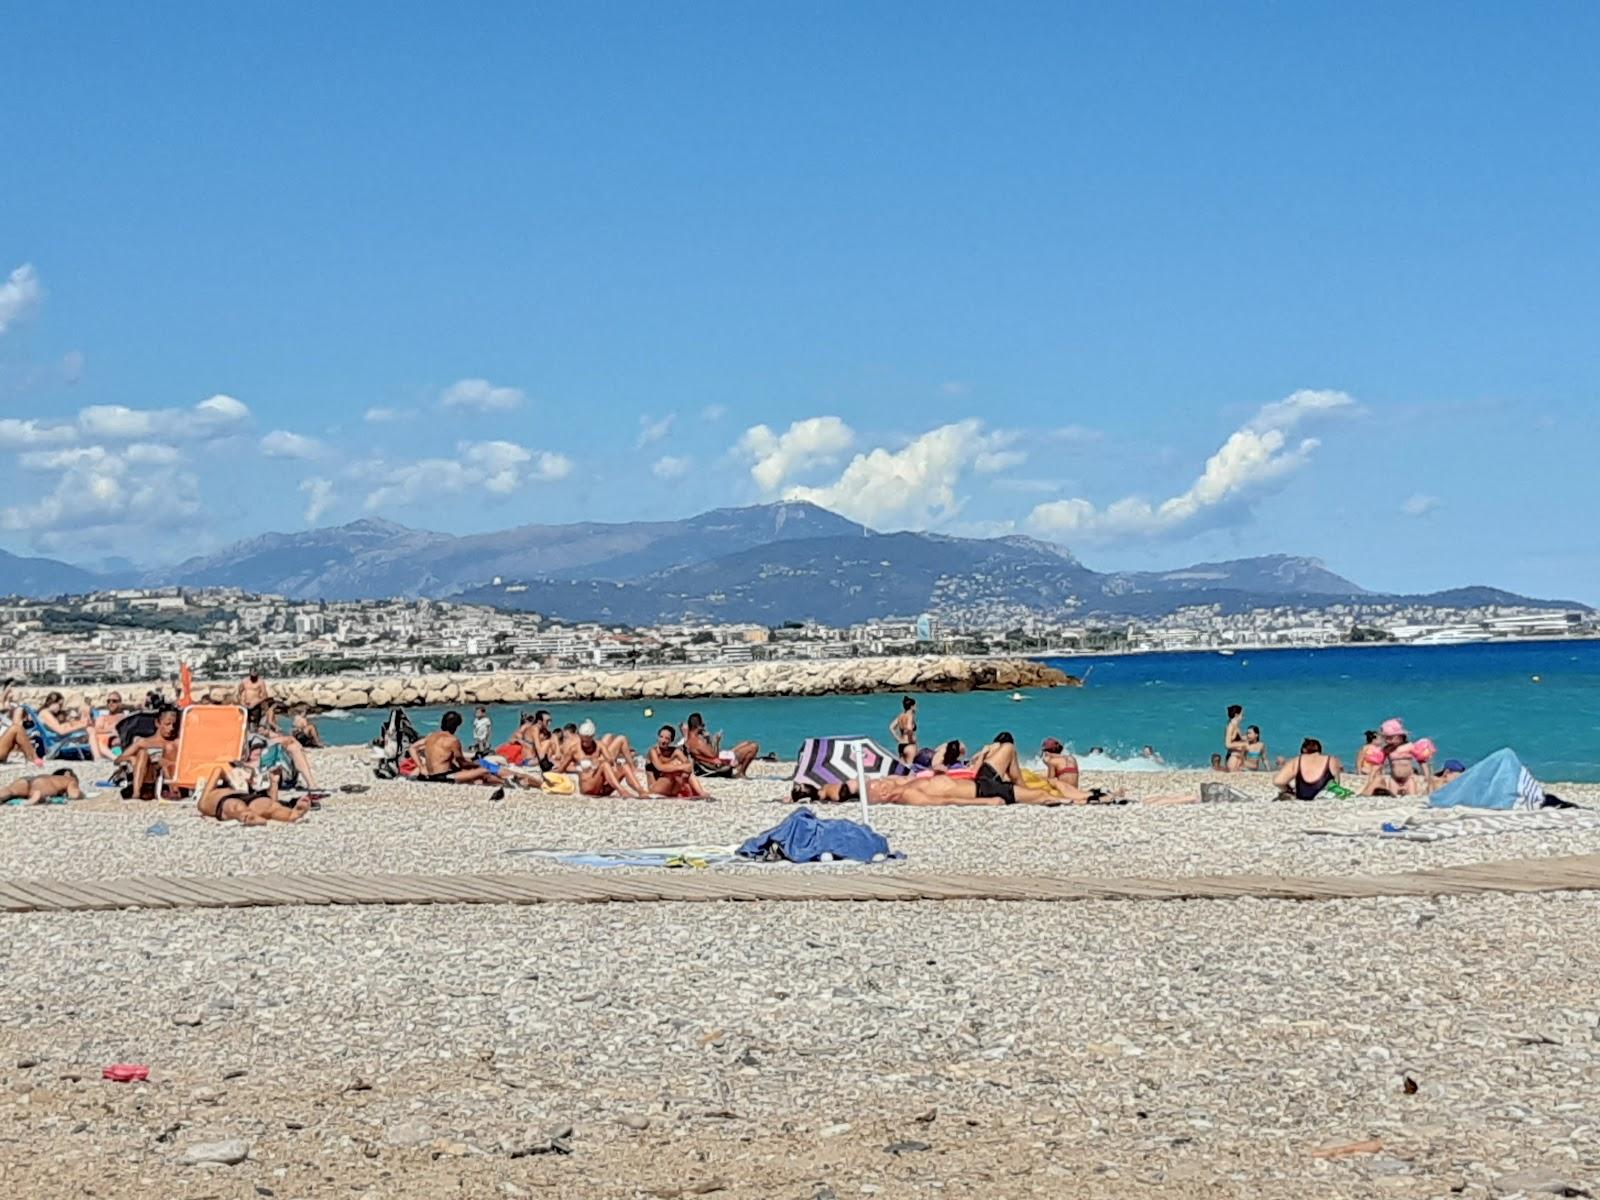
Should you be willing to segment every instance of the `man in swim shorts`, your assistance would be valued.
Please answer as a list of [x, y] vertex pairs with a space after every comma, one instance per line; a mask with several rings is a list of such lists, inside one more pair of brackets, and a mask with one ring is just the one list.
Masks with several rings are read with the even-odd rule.
[[706, 777], [744, 778], [750, 764], [759, 753], [759, 745], [752, 741], [739, 742], [730, 750], [722, 750], [722, 733], [708, 737], [703, 717], [698, 713], [691, 713], [686, 722], [684, 745], [694, 763], [696, 774]]

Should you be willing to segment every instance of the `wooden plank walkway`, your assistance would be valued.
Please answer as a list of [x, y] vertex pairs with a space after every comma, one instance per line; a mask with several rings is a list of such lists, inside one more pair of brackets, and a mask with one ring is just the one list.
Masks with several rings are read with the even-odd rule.
[[319, 873], [287, 875], [178, 877], [144, 876], [100, 880], [0, 879], [0, 912], [16, 913], [140, 909], [275, 907], [315, 905], [626, 903], [744, 901], [1008, 901], [1266, 899], [1305, 901], [1378, 897], [1600, 890], [1600, 854], [1502, 861], [1374, 876], [1227, 875], [1168, 878], [841, 873], [799, 870], [756, 874], [708, 871], [586, 872], [438, 875]]

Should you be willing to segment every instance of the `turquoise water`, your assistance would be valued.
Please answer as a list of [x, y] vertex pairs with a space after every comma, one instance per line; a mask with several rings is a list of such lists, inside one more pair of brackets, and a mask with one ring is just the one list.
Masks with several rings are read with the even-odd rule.
[[[1171, 764], [1202, 767], [1219, 744], [1228, 703], [1245, 704], [1247, 723], [1260, 724], [1271, 755], [1296, 753], [1301, 737], [1318, 736], [1331, 752], [1350, 760], [1364, 730], [1395, 714], [1404, 718], [1414, 736], [1432, 736], [1444, 757], [1473, 759], [1510, 744], [1537, 773], [1549, 780], [1600, 781], [1600, 641], [1569, 641], [1437, 647], [1351, 647], [1240, 652], [1230, 658], [1213, 653], [1150, 654], [1050, 660], [1087, 681], [1085, 688], [1032, 691], [1019, 703], [1005, 693], [922, 696], [918, 705], [924, 743], [958, 736], [972, 746], [1007, 728], [1030, 751], [1047, 735], [1057, 736], [1081, 753], [1101, 745], [1121, 762], [1090, 764], [1138, 769], [1138, 749], [1149, 743]], [[752, 738], [788, 759], [808, 735], [864, 733], [888, 743], [888, 724], [900, 709], [897, 695], [653, 702], [656, 717], [646, 717], [639, 701], [550, 706], [558, 723], [593, 718], [603, 729], [624, 731], [641, 750], [653, 739], [656, 726], [698, 710], [731, 740]], [[363, 711], [345, 718], [319, 717], [325, 737], [338, 742], [368, 741], [375, 735], [383, 714]], [[491, 707], [498, 738], [516, 727], [516, 707]], [[435, 727], [442, 708], [411, 710], [412, 721], [423, 731]]]

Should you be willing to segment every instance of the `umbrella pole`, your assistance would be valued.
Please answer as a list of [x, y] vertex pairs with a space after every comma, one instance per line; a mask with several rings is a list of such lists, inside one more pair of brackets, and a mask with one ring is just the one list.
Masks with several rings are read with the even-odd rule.
[[868, 783], [864, 760], [865, 746], [858, 741], [855, 745], [856, 751], [856, 767], [859, 798], [862, 810], [861, 821], [869, 828], [871, 824], [868, 805]]

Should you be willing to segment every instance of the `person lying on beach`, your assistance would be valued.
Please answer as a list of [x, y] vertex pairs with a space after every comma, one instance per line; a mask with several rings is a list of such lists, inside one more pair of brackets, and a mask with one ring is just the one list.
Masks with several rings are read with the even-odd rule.
[[919, 768], [940, 775], [965, 765], [967, 754], [967, 748], [964, 743], [953, 739], [937, 747], [919, 752], [916, 764]]
[[649, 781], [649, 790], [653, 795], [672, 798], [699, 799], [707, 798], [708, 794], [695, 776], [693, 764], [685, 749], [674, 744], [676, 731], [672, 725], [664, 725], [658, 731], [657, 740], [646, 757], [645, 771]]
[[891, 721], [889, 728], [892, 738], [896, 744], [899, 761], [910, 766], [915, 760], [918, 747], [916, 700], [910, 696], [904, 696], [902, 702], [902, 711]]
[[1075, 757], [1066, 751], [1061, 741], [1053, 737], [1047, 737], [1041, 745], [1041, 756], [1047, 777], [1054, 783], [1059, 783], [1073, 789], [1079, 788], [1080, 774], [1079, 765]]
[[92, 721], [89, 731], [89, 742], [92, 756], [95, 761], [107, 761], [116, 757], [118, 749], [117, 726], [128, 714], [120, 693], [113, 691], [106, 697], [106, 709]]
[[1273, 780], [1281, 798], [1308, 801], [1315, 799], [1331, 784], [1337, 784], [1343, 768], [1338, 759], [1325, 754], [1320, 740], [1313, 738], [1303, 739], [1299, 754], [1281, 767]]
[[1449, 759], [1443, 763], [1437, 775], [1432, 779], [1429, 790], [1434, 793], [1447, 784], [1452, 782], [1466, 772], [1467, 768], [1465, 763], [1458, 759]]
[[124, 751], [122, 761], [128, 764], [131, 775], [130, 782], [122, 791], [123, 798], [145, 800], [158, 798], [158, 788], [162, 780], [170, 780], [176, 768], [179, 721], [178, 710], [164, 707], [156, 715], [156, 731], [150, 736], [134, 739]]
[[275, 822], [293, 823], [302, 819], [310, 812], [311, 800], [303, 796], [292, 802], [280, 799], [278, 778], [275, 773], [268, 773], [265, 789], [256, 790], [250, 786], [248, 769], [215, 767], [206, 776], [197, 792], [196, 806], [201, 815], [220, 822], [234, 820], [245, 826], [257, 826]]
[[723, 733], [719, 732], [714, 736], [708, 736], [703, 718], [700, 713], [690, 713], [684, 731], [684, 745], [694, 764], [696, 773], [704, 777], [745, 778], [750, 763], [759, 755], [759, 745], [753, 741], [743, 741], [735, 744], [731, 750], [722, 750]]
[[83, 796], [77, 774], [70, 768], [62, 768], [50, 774], [20, 777], [0, 787], [0, 802], [11, 803], [19, 801], [29, 805], [39, 805], [66, 800], [81, 800]]
[[5, 763], [14, 752], [36, 766], [43, 766], [43, 760], [37, 744], [31, 734], [26, 715], [20, 707], [11, 713], [11, 722], [0, 735], [0, 763]]
[[[891, 804], [909, 806], [973, 806], [996, 807], [1014, 804], [1026, 804], [1052, 806], [1061, 804], [1061, 799], [1051, 793], [1003, 783], [981, 788], [978, 781], [942, 775], [919, 779], [903, 776], [872, 778], [867, 781], [868, 804]], [[790, 797], [792, 802], [841, 803], [859, 801], [859, 789], [855, 781], [819, 786], [799, 781], [792, 786]]]
[[410, 776], [414, 781], [452, 783], [495, 787], [498, 781], [495, 774], [483, 767], [475, 765], [467, 759], [457, 733], [462, 723], [462, 716], [458, 711], [450, 710], [442, 715], [439, 730], [429, 734], [412, 744], [405, 754], [416, 764], [416, 773]]
[[630, 754], [624, 758], [616, 749], [620, 735], [598, 736], [593, 721], [586, 721], [577, 728], [577, 748], [579, 756], [574, 766], [579, 778], [579, 792], [585, 796], [602, 797], [617, 795], [627, 798], [643, 798], [650, 792], [640, 777]]

